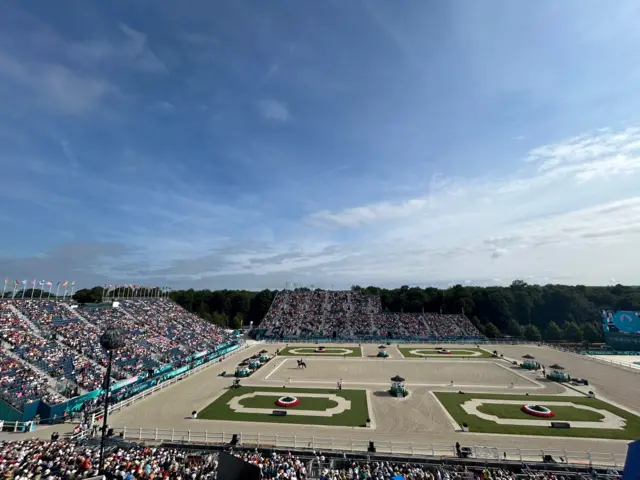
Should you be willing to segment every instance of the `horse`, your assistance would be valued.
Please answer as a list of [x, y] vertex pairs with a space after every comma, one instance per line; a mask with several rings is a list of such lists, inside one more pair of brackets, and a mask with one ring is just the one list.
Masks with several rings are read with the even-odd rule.
[[297, 368], [306, 368], [307, 366], [303, 359], [299, 360], [297, 360]]

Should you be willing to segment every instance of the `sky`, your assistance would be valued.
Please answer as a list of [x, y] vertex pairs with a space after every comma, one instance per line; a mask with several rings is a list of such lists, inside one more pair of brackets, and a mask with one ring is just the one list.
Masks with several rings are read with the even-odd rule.
[[282, 289], [287, 283], [324, 288], [348, 288], [352, 285], [404, 286], [505, 285], [516, 279], [543, 284], [554, 283], [599, 285], [640, 283], [640, 66], [640, 4], [633, 0], [603, 1], [435, 0], [218, 1], [199, 0], [23, 1], [3, 0], [0, 21], [0, 274], [11, 281], [26, 279], [75, 281], [78, 288], [119, 282], [177, 288]]

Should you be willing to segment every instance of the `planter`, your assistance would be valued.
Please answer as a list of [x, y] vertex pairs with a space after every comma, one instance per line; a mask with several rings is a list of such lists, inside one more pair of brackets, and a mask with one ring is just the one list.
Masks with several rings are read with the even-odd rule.
[[539, 405], [527, 404], [522, 406], [521, 410], [526, 413], [530, 415], [542, 418], [551, 418], [555, 416], [554, 412], [547, 408]]
[[284, 408], [288, 408], [297, 406], [298, 405], [300, 401], [297, 397], [289, 396], [285, 396], [280, 398], [275, 402], [277, 406]]

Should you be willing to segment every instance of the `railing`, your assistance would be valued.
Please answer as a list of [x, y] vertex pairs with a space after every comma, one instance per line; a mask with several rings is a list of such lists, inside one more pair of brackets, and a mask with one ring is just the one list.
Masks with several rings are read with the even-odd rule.
[[631, 365], [620, 362], [613, 360], [596, 357], [586, 353], [580, 353], [569, 350], [556, 345], [550, 344], [541, 344], [543, 345], [571, 355], [578, 356], [583, 359], [588, 359], [606, 365], [611, 364], [615, 364], [631, 372], [640, 373], [640, 368], [631, 366]]
[[[156, 392], [164, 389], [188, 377], [222, 361], [230, 356], [235, 354], [247, 348], [249, 345], [242, 343], [239, 348], [199, 366], [140, 392], [115, 404], [109, 405], [109, 413], [117, 411], [151, 395]], [[63, 423], [61, 418], [43, 418], [26, 422], [18, 421], [0, 421], [0, 431], [21, 432], [25, 432], [31, 425], [48, 424], [53, 420], [54, 424]], [[95, 419], [101, 419], [104, 408], [102, 406], [94, 409], [90, 413], [95, 415]], [[74, 420], [73, 414], [66, 420], [73, 422]]]
[[228, 357], [228, 356], [233, 355], [247, 348], [249, 346], [245, 343], [238, 348], [232, 351], [207, 363], [201, 365], [193, 369], [183, 373], [139, 393], [133, 396], [123, 400], [109, 407], [109, 414], [115, 411], [118, 411], [125, 407], [129, 406], [136, 402], [145, 398], [160, 390], [162, 390], [170, 386], [215, 364], [220, 362]]
[[[568, 450], [525, 449], [509, 447], [466, 445], [471, 449], [473, 458], [527, 462], [540, 462], [545, 455], [550, 455], [557, 461], [567, 464], [617, 468], [624, 466], [626, 454], [587, 452], [580, 452]], [[268, 448], [299, 449], [308, 449], [321, 451], [366, 452], [369, 446], [369, 440], [355, 439], [339, 439], [314, 436], [239, 433], [237, 436], [238, 442], [244, 446]], [[232, 440], [235, 434], [224, 432], [215, 432], [188, 430], [116, 427], [113, 432], [124, 439], [139, 441], [217, 444], [229, 444]], [[426, 444], [422, 442], [409, 442], [375, 441], [376, 453], [395, 454], [405, 457], [457, 457], [455, 445], [441, 444]]]

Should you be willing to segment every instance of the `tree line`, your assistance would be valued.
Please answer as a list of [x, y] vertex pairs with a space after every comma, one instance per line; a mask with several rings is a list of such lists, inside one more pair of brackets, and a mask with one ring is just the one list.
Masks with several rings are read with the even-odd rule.
[[[602, 310], [640, 310], [640, 287], [618, 285], [604, 287], [600, 286], [530, 285], [519, 279], [507, 287], [494, 286], [486, 287], [456, 285], [447, 289], [423, 288], [403, 286], [395, 289], [353, 286], [352, 290], [368, 295], [376, 295], [380, 297], [383, 309], [393, 312], [423, 312], [464, 313], [483, 334], [490, 338], [505, 336], [524, 338], [534, 341], [540, 340], [596, 343], [603, 340], [600, 324], [600, 314]], [[268, 290], [253, 292], [242, 290], [189, 290], [171, 291], [170, 297], [185, 309], [208, 321], [227, 328], [239, 328], [253, 322], [254, 327], [260, 324], [278, 291]], [[87, 290], [79, 290], [73, 298], [82, 303], [99, 302], [102, 297], [102, 287]]]

